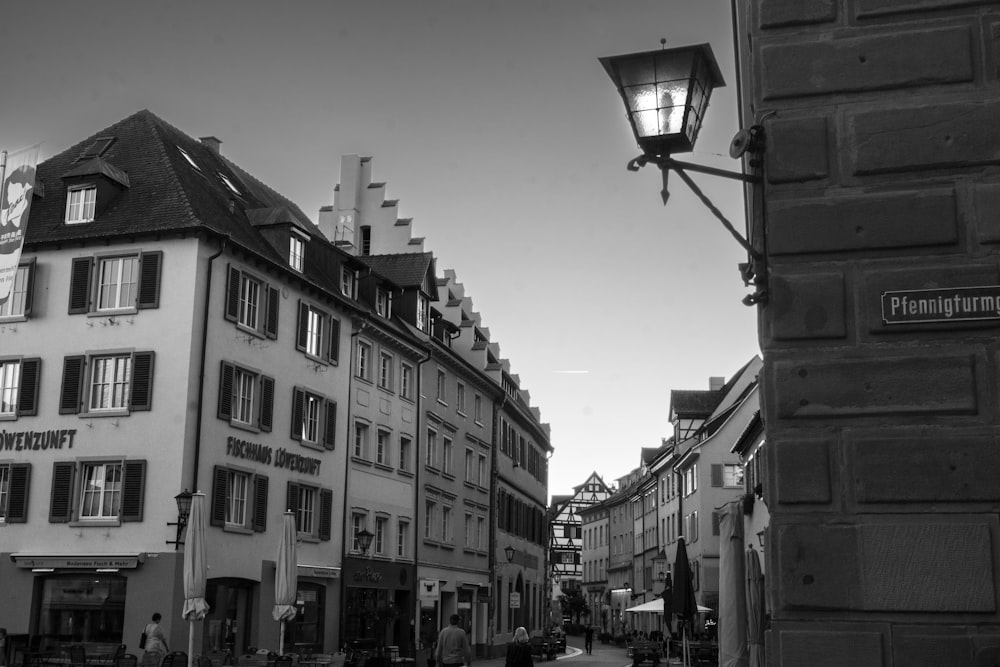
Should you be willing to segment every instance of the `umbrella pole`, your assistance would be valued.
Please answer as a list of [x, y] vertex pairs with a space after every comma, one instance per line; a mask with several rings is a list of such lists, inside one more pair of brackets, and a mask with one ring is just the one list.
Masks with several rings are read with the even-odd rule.
[[283, 646], [284, 635], [285, 625], [285, 620], [280, 621], [279, 638], [279, 655], [284, 655]]
[[192, 618], [189, 622], [188, 654], [188, 667], [194, 667], [194, 637], [193, 635], [194, 621]]

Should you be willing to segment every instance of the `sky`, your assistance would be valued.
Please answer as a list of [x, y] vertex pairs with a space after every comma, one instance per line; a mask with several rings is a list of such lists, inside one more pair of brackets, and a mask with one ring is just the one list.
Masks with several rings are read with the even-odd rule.
[[[610, 484], [640, 464], [640, 450], [673, 435], [668, 416], [671, 389], [708, 389], [709, 376], [730, 377], [759, 351], [756, 312], [740, 303], [748, 292], [737, 271], [746, 253], [674, 174], [666, 207], [660, 199], [661, 178], [655, 166], [628, 173], [625, 163], [639, 154], [614, 87], [598, 61], [600, 57], [690, 44], [711, 43], [727, 85], [714, 92], [695, 151], [678, 159], [738, 171], [727, 150], [738, 127], [730, 0], [338, 0], [310, 1], [206, 0], [66, 2], [36, 0], [6, 5], [0, 28], [0, 70], [7, 85], [0, 99], [0, 148], [12, 151], [40, 142], [43, 160], [141, 109], [148, 109], [192, 137], [217, 136], [225, 156], [296, 203], [316, 222], [319, 208], [332, 203], [342, 154], [372, 156], [373, 173], [436, 258], [438, 271], [451, 268], [551, 431], [550, 495], [568, 494], [594, 471]], [[691, 174], [711, 199], [740, 230], [744, 221], [742, 190], [734, 180]]]

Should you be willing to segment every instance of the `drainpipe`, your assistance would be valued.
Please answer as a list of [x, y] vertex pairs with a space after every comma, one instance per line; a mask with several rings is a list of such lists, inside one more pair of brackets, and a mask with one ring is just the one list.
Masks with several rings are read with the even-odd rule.
[[213, 274], [213, 263], [224, 251], [230, 237], [227, 235], [222, 238], [219, 250], [208, 258], [208, 266], [203, 313], [203, 326], [201, 338], [201, 357], [199, 373], [199, 381], [194, 448], [193, 470], [191, 480], [191, 488], [193, 492], [198, 492], [198, 482], [202, 433], [203, 410], [205, 383], [205, 372], [207, 360], [207, 345], [211, 299], [212, 278]]
[[490, 497], [494, 503], [492, 515], [488, 561], [491, 591], [489, 613], [490, 627], [488, 640], [489, 644], [488, 649], [489, 656], [493, 659], [494, 642], [498, 627], [497, 618], [497, 613], [500, 590], [493, 590], [496, 580], [496, 556], [498, 524], [498, 511], [495, 504], [497, 496], [499, 471], [498, 470], [498, 449], [500, 444], [499, 423], [499, 416], [509, 397], [504, 393], [500, 402], [493, 405], [491, 460]]
[[[414, 496], [413, 535], [414, 551], [413, 555], [414, 571], [412, 586], [413, 596], [412, 603], [415, 609], [414, 618], [414, 639], [416, 643], [420, 643], [420, 631], [422, 608], [419, 597], [419, 581], [418, 577], [419, 555], [419, 546], [422, 542], [420, 529], [421, 509], [421, 473], [422, 469], [420, 441], [426, 420], [422, 418], [424, 409], [422, 391], [422, 365], [431, 359], [433, 348], [429, 347], [425, 358], [418, 361], [415, 371], [416, 389], [416, 431], [414, 435], [413, 454], [415, 458], [414, 465]], [[418, 647], [414, 646], [414, 658]]]
[[[360, 328], [351, 333], [349, 349], [347, 413], [346, 418], [347, 433], [345, 445], [345, 470], [342, 531], [342, 572], [348, 556], [348, 540], [353, 539], [347, 534], [348, 520], [353, 520], [348, 512], [348, 506], [351, 464], [351, 417], [352, 411], [356, 356], [355, 338], [370, 325], [366, 316], [362, 321]], [[347, 609], [347, 589], [346, 580], [342, 577], [340, 622], [338, 630], [338, 637], [342, 646], [346, 646], [345, 629], [344, 621]]]

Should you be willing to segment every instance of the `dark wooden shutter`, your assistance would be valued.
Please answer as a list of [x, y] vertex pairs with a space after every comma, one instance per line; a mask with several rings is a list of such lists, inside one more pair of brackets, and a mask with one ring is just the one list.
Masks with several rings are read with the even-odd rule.
[[261, 376], [260, 383], [260, 394], [261, 392], [259, 423], [259, 427], [261, 431], [268, 432], [272, 432], [273, 422], [274, 386], [275, 382], [273, 378], [266, 376]]
[[255, 532], [266, 532], [267, 516], [268, 492], [269, 483], [268, 477], [263, 475], [256, 475], [254, 481], [254, 493], [253, 506], [252, 527]]
[[241, 272], [231, 265], [228, 265], [227, 280], [226, 305], [224, 313], [225, 319], [232, 321], [237, 321], [239, 312], [239, 300], [241, 281]]
[[15, 463], [10, 465], [10, 478], [8, 502], [5, 519], [9, 523], [25, 523], [27, 516], [27, 509], [30, 475], [30, 463]]
[[335, 401], [326, 400], [324, 413], [325, 421], [323, 435], [323, 445], [327, 450], [331, 450], [335, 449], [336, 428], [336, 419], [337, 405]]
[[36, 263], [35, 258], [32, 259], [26, 263], [26, 279], [25, 292], [24, 313], [25, 317], [30, 315], [33, 301], [34, 273], [35, 273]]
[[152, 380], [154, 361], [154, 352], [149, 351], [145, 352], [136, 352], [133, 357], [133, 368], [130, 401], [130, 409], [134, 411], [147, 411], [151, 409]]
[[137, 305], [138, 309], [146, 309], [159, 308], [160, 275], [163, 253], [159, 251], [140, 253], [139, 279]]
[[235, 368], [232, 364], [222, 361], [221, 366], [219, 389], [218, 410], [217, 416], [222, 419], [231, 420], [232, 412], [233, 385]]
[[142, 521], [144, 505], [144, 488], [146, 469], [146, 460], [126, 460], [123, 465], [122, 501], [120, 518], [121, 522]]
[[50, 523], [62, 523], [69, 522], [71, 518], [73, 480], [76, 466], [75, 462], [55, 462], [53, 468], [51, 491], [50, 514], [49, 519]]
[[91, 280], [93, 264], [93, 258], [89, 257], [73, 258], [71, 269], [71, 278], [69, 294], [69, 314], [89, 313], [90, 303]]
[[721, 518], [719, 512], [713, 511], [711, 515], [711, 528], [713, 536], [720, 536], [720, 524]]
[[320, 511], [319, 532], [318, 536], [320, 540], [328, 541], [331, 539], [332, 525], [333, 491], [329, 489], [320, 489]]
[[296, 342], [296, 350], [305, 351], [306, 347], [308, 328], [308, 322], [309, 306], [300, 300]]
[[711, 487], [723, 487], [723, 470], [721, 464], [711, 464]]
[[273, 339], [277, 339], [278, 327], [278, 319], [279, 311], [280, 293], [278, 289], [273, 287], [268, 286], [266, 289], [267, 293], [267, 305], [264, 332], [267, 337]]
[[339, 362], [340, 336], [340, 320], [330, 316], [329, 321], [330, 325], [329, 328], [330, 332], [329, 336], [328, 353], [328, 359], [334, 363]]
[[25, 416], [37, 415], [39, 388], [39, 377], [41, 360], [37, 358], [30, 358], [21, 360], [20, 386], [17, 407], [18, 415]]
[[298, 507], [299, 485], [292, 482], [287, 482], [286, 501], [286, 511], [292, 511], [297, 513]]
[[78, 414], [81, 410], [81, 403], [83, 391], [84, 373], [86, 358], [81, 356], [64, 357], [64, 364], [59, 409], [59, 414]]
[[225, 467], [219, 466], [214, 466], [213, 471], [211, 507], [209, 521], [211, 526], [225, 526], [225, 516], [227, 496], [228, 471]]
[[292, 439], [302, 441], [302, 425], [304, 408], [305, 392], [301, 389], [297, 387], [293, 389], [293, 396], [292, 419], [290, 433]]

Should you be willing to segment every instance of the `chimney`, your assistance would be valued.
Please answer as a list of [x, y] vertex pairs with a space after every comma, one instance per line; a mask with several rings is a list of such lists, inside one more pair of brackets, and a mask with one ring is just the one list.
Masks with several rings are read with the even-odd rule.
[[725, 384], [725, 377], [715, 376], [709, 377], [709, 389], [712, 391], [717, 391], [723, 388]]
[[214, 153], [219, 156], [221, 153], [220, 149], [222, 141], [214, 136], [207, 136], [205, 137], [200, 137], [199, 140], [201, 142]]

